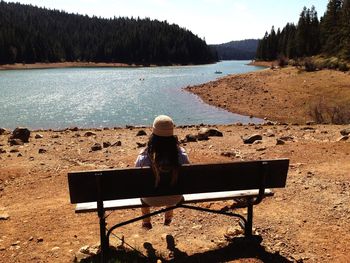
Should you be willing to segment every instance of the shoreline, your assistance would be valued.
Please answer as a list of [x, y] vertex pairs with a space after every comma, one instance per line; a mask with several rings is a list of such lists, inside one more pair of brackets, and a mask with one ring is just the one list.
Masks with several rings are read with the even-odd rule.
[[[349, 114], [348, 103], [350, 100], [350, 73], [345, 73], [334, 70], [323, 70], [311, 72], [307, 72], [293, 67], [277, 68], [269, 68], [248, 73], [229, 75], [204, 84], [186, 87], [186, 90], [198, 96], [206, 103], [238, 114], [257, 117], [263, 119], [280, 122], [304, 124], [310, 121], [314, 121], [320, 123], [331, 123], [341, 119], [348, 119]], [[254, 61], [251, 65], [256, 65]]]
[[276, 66], [277, 64], [277, 62], [275, 61], [261, 61], [251, 60], [251, 62], [247, 65], [256, 66], [260, 66], [268, 68], [271, 68], [271, 66]]
[[[220, 77], [217, 79], [203, 84], [182, 88], [185, 90], [198, 96], [202, 102], [233, 113], [268, 120], [275, 122], [304, 124], [310, 121], [320, 122], [312, 114], [313, 111], [317, 111], [321, 106], [324, 115], [330, 115], [329, 111], [336, 108], [341, 108], [344, 112], [341, 114], [346, 115], [346, 104], [350, 99], [350, 73], [345, 73], [333, 70], [324, 70], [312, 72], [306, 72], [296, 68], [292, 67], [279, 68], [271, 67], [276, 62], [256, 61], [252, 61], [247, 65], [267, 67], [264, 69], [241, 74], [236, 74]], [[56, 68], [83, 67], [144, 67], [142, 66], [117, 63], [63, 62], [65, 63], [46, 63], [26, 64], [0, 65], [0, 69], [33, 69]], [[327, 119], [321, 123], [329, 122]], [[68, 129], [71, 127], [65, 127], [62, 129]], [[39, 127], [35, 130], [43, 129]], [[53, 127], [49, 128], [43, 130], [49, 130]], [[98, 129], [103, 127], [93, 127]], [[226, 123], [229, 125], [234, 123]]]
[[[127, 68], [150, 67], [173, 66], [186, 66], [197, 65], [195, 64], [184, 64], [186, 65], [178, 64], [140, 64], [130, 63], [132, 64], [124, 63], [94, 62], [63, 62], [43, 63], [39, 63], [25, 64], [21, 63], [9, 64], [0, 64], [0, 70], [21, 70], [40, 69], [44, 69], [67, 68]], [[211, 64], [213, 63], [208, 63]]]
[[54, 63], [42, 63], [24, 64], [20, 63], [10, 64], [6, 64], [0, 65], [0, 70], [6, 70], [37, 69], [41, 69], [62, 68], [71, 68], [88, 67], [86, 68], [93, 67], [102, 67], [100, 68], [107, 67], [138, 67], [142, 67], [143, 65], [130, 64], [124, 63], [105, 63], [85, 62], [58, 62]]

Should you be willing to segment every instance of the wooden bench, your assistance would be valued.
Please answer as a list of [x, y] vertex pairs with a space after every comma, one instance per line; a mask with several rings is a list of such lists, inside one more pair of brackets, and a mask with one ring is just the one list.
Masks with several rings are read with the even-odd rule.
[[[177, 184], [169, 191], [157, 191], [157, 196], [183, 194], [183, 201], [169, 208], [164, 208], [146, 215], [137, 217], [117, 224], [107, 229], [105, 218], [105, 211], [122, 209], [139, 208], [144, 205], [139, 198], [154, 196], [154, 178], [151, 168], [147, 167], [141, 168], [130, 168], [72, 172], [68, 173], [70, 200], [72, 204], [76, 204], [76, 213], [97, 212], [100, 224], [101, 253], [102, 261], [109, 249], [109, 237], [114, 229], [172, 209], [179, 208], [184, 208], [238, 217], [246, 237], [252, 236], [253, 212], [253, 206], [261, 202], [264, 197], [273, 194], [270, 188], [285, 188], [289, 163], [289, 159], [246, 161], [239, 162], [183, 165], [180, 169]], [[234, 199], [239, 197], [247, 198], [243, 207], [247, 207], [247, 216], [226, 211], [214, 210], [186, 204], [190, 203], [209, 202]]]

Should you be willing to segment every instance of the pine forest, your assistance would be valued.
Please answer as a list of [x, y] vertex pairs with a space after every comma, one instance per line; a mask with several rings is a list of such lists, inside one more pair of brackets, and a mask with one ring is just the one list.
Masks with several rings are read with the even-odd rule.
[[269, 61], [284, 57], [292, 59], [320, 55], [328, 57], [335, 57], [349, 61], [350, 59], [350, 0], [329, 0], [324, 16], [319, 19], [317, 12], [314, 7], [308, 8], [304, 7], [300, 15], [297, 25], [289, 22], [282, 30], [278, 29], [277, 32], [273, 26], [270, 33], [266, 32], [264, 37], [259, 42], [256, 58], [260, 60], [267, 60]]
[[198, 64], [214, 62], [216, 58], [204, 40], [201, 39], [188, 30], [181, 28], [177, 25], [148, 19], [116, 17], [110, 19], [74, 14], [69, 14], [65, 12], [15, 3], [8, 3], [0, 0], [0, 64], [47, 62], [81, 61], [88, 62], [113, 62], [132, 63], [145, 65], [150, 64]]

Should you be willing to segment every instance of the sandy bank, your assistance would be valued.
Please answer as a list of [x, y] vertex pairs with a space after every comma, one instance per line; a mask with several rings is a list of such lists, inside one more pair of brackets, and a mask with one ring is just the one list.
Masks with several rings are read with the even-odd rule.
[[260, 71], [250, 73], [227, 76], [205, 84], [186, 88], [203, 99], [203, 101], [212, 105], [226, 109], [232, 112], [247, 115], [283, 122], [296, 123], [304, 123], [311, 120], [316, 120], [315, 115], [316, 108], [321, 110], [325, 117], [325, 121], [329, 121], [328, 115], [335, 114], [338, 108], [344, 116], [348, 113], [350, 100], [350, 74], [332, 70], [325, 70], [313, 72], [307, 72], [291, 67], [279, 69], [267, 69]]

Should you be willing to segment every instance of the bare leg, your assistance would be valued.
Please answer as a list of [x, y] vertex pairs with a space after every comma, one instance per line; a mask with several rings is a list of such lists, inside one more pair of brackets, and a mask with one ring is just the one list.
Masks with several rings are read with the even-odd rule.
[[[152, 227], [151, 221], [151, 217], [146, 217], [148, 218], [144, 218], [142, 223], [142, 227], [146, 228], [147, 229], [151, 229]], [[142, 207], [141, 209], [142, 215], [149, 214], [150, 212], [150, 207]]]
[[165, 212], [164, 219], [164, 225], [170, 225], [171, 222], [173, 217], [173, 210], [169, 210]]

